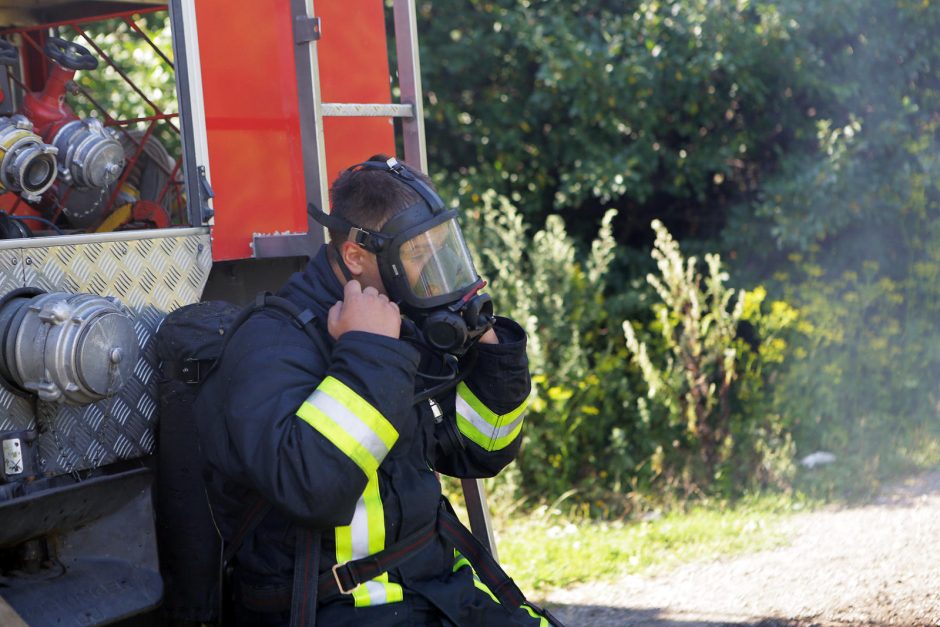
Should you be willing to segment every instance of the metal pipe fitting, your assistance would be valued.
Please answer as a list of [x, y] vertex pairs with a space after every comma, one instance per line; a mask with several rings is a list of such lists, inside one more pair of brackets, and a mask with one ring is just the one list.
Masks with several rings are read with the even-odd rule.
[[32, 123], [24, 116], [18, 114], [8, 117], [0, 117], [0, 189], [20, 193], [23, 198], [30, 202], [38, 201], [43, 193], [52, 185], [56, 177], [56, 148], [43, 142], [42, 138], [34, 133]]
[[36, 295], [36, 290], [25, 289], [9, 293], [0, 302], [0, 376], [15, 390], [36, 394], [43, 401], [82, 405], [114, 396], [131, 377], [139, 354], [139, 345], [130, 312], [115, 298], [85, 294], [51, 293]]
[[83, 120], [74, 120], [62, 126], [55, 134], [52, 143], [58, 151], [58, 173], [59, 179], [79, 189], [90, 188], [98, 189], [107, 187], [115, 182], [123, 170], [125, 163], [124, 149], [111, 131], [107, 129], [96, 118], [87, 118]]

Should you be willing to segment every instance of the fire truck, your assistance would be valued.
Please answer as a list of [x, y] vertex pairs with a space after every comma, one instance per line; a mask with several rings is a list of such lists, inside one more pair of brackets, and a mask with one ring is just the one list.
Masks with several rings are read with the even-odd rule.
[[[308, 221], [307, 203], [328, 207], [328, 182], [343, 169], [376, 153], [396, 154], [427, 172], [414, 0], [253, 0], [247, 3], [218, 0], [1, 0], [0, 5], [0, 467], [0, 625], [92, 625], [112, 623], [153, 612], [163, 598], [153, 500], [154, 460], [160, 457], [158, 369], [152, 338], [168, 311], [209, 298], [247, 303], [259, 290], [275, 288], [323, 242], [323, 229]], [[491, 542], [479, 483], [464, 483], [474, 533]], [[114, 42], [130, 53], [115, 59]], [[137, 114], [126, 115], [128, 101], [138, 104]]]

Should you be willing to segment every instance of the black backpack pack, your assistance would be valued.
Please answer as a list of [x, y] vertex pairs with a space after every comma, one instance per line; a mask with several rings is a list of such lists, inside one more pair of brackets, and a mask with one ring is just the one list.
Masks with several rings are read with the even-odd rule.
[[262, 292], [251, 305], [242, 308], [226, 301], [206, 301], [185, 306], [168, 314], [155, 335], [156, 355], [161, 364], [158, 380], [160, 417], [157, 438], [155, 501], [160, 568], [164, 583], [163, 615], [170, 620], [212, 624], [221, 621], [221, 583], [224, 567], [245, 537], [255, 528], [270, 508], [270, 504], [254, 509], [253, 519], [245, 521], [246, 532], [224, 547], [213, 520], [206, 493], [205, 458], [199, 446], [194, 404], [203, 384], [215, 369], [228, 340], [251, 315], [262, 310], [274, 310], [289, 318], [312, 339], [321, 351], [327, 352], [323, 339], [314, 325], [316, 317], [308, 310], [302, 310], [288, 300]]

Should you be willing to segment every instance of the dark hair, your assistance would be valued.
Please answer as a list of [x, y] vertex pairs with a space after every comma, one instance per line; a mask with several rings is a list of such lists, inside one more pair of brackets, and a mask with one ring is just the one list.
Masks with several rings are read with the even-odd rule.
[[[359, 168], [352, 166], [341, 173], [333, 182], [330, 189], [331, 213], [361, 228], [376, 231], [380, 230], [388, 220], [404, 209], [421, 200], [420, 195], [409, 186], [390, 173], [380, 170]], [[429, 177], [402, 162], [403, 166], [417, 178], [433, 188]], [[347, 239], [348, 233], [330, 230], [330, 241], [337, 245]], [[370, 157], [367, 161], [385, 162], [390, 158], [386, 155], [378, 154]]]

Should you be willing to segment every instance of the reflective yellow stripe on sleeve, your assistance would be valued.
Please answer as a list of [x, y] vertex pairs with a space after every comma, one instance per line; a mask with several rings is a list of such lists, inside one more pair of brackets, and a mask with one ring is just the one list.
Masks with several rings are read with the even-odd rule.
[[[378, 484], [378, 477], [375, 473], [370, 476], [364, 492], [357, 502], [352, 521], [349, 526], [343, 526], [335, 528], [336, 554], [336, 561], [341, 564], [354, 559], [359, 559], [378, 552], [385, 548], [385, 532], [384, 511]], [[402, 587], [398, 584], [389, 581], [388, 573], [384, 573], [377, 578], [362, 583], [351, 592], [356, 607], [386, 604], [402, 601], [403, 597]]]
[[364, 399], [336, 378], [326, 377], [295, 414], [318, 431], [361, 468], [367, 477], [372, 476], [398, 438], [398, 432], [386, 418]]
[[513, 442], [520, 432], [524, 421], [524, 412], [528, 404], [528, 399], [515, 409], [507, 414], [497, 414], [489, 409], [477, 398], [466, 384], [460, 383], [457, 389], [456, 409], [458, 430], [472, 441], [488, 451], [501, 450]]

